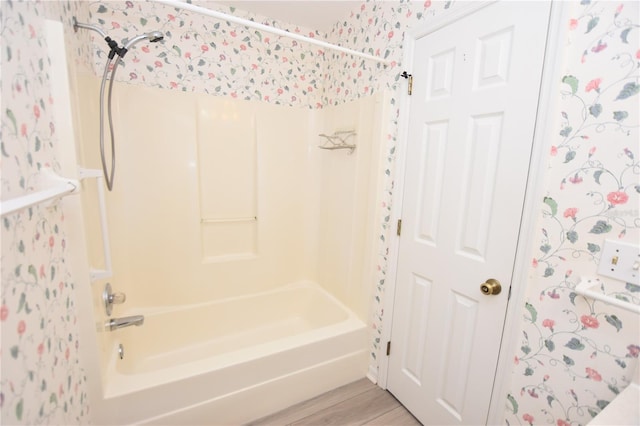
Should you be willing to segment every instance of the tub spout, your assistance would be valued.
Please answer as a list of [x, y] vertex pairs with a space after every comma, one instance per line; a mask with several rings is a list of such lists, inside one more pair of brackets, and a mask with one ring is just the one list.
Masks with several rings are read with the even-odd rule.
[[113, 318], [107, 321], [106, 325], [109, 330], [113, 331], [117, 329], [126, 327], [134, 325], [139, 326], [143, 325], [144, 321], [144, 315], [136, 315], [132, 316], [118, 318]]

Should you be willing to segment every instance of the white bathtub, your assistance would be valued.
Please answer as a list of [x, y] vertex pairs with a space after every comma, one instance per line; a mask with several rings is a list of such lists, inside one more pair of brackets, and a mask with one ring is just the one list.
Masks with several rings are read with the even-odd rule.
[[[114, 330], [116, 347], [112, 348], [103, 386], [105, 402], [97, 414], [100, 423], [125, 424], [216, 424], [225, 425], [245, 423], [365, 376], [367, 363], [367, 327], [352, 312], [320, 287], [310, 282], [299, 282], [279, 289], [259, 294], [188, 306], [132, 311], [126, 314], [145, 315], [144, 326]], [[124, 346], [124, 359], [117, 358], [117, 343]]]

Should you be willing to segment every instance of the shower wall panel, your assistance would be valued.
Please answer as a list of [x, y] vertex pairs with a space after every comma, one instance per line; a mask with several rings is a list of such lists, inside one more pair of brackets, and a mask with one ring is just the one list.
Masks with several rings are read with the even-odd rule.
[[319, 164], [320, 185], [318, 196], [320, 200], [319, 222], [318, 267], [319, 282], [333, 294], [355, 311], [364, 321], [369, 319], [373, 284], [374, 235], [379, 224], [375, 208], [379, 203], [378, 179], [380, 175], [381, 141], [384, 135], [383, 117], [386, 92], [337, 106], [322, 109], [320, 132], [329, 135], [342, 131], [354, 131], [355, 135], [346, 141], [357, 146], [351, 155], [348, 150], [315, 150], [313, 156]]
[[[116, 144], [116, 166], [114, 190], [106, 195], [114, 274], [111, 282], [115, 290], [127, 292], [127, 302], [114, 313], [119, 316], [127, 307], [172, 305], [179, 303], [191, 303], [258, 292], [303, 279], [315, 279], [310, 269], [308, 236], [317, 229], [308, 213], [308, 189], [311, 176], [307, 171], [308, 141], [313, 112], [308, 110], [116, 83], [113, 95], [113, 109]], [[91, 107], [81, 111], [84, 167], [99, 168], [98, 125]], [[98, 105], [96, 77], [80, 76], [84, 103]], [[90, 220], [89, 240], [99, 240], [98, 220]], [[96, 204], [95, 188], [85, 184], [87, 203]], [[91, 259], [99, 263], [102, 255], [100, 244], [93, 243]], [[210, 226], [226, 224], [225, 230], [210, 232]]]
[[[380, 147], [385, 132], [380, 119], [386, 102], [384, 93], [335, 107], [311, 110], [116, 83], [113, 104], [116, 145], [116, 169], [114, 190], [106, 195], [114, 274], [111, 283], [115, 290], [127, 292], [127, 304], [116, 307], [116, 315], [138, 306], [158, 306], [191, 303], [254, 293], [301, 280], [314, 280], [356, 312], [361, 319], [368, 320], [372, 290], [375, 229], [380, 226], [375, 207], [379, 203]], [[89, 104], [97, 101], [98, 83], [94, 77], [82, 76], [80, 80], [88, 107], [82, 111], [84, 167], [100, 168], [97, 146], [97, 112]], [[89, 229], [92, 266], [100, 267], [102, 255], [97, 218], [95, 184], [85, 184]], [[356, 151], [318, 149], [322, 134], [354, 129]], [[97, 298], [102, 287], [98, 284], [95, 291]]]
[[224, 108], [220, 108], [220, 102], [214, 97], [205, 98], [199, 97], [197, 104], [197, 148], [201, 235], [202, 239], [202, 261], [223, 261], [257, 256], [257, 233], [258, 229], [257, 204], [257, 174], [256, 113], [245, 108], [238, 102], [224, 101]]

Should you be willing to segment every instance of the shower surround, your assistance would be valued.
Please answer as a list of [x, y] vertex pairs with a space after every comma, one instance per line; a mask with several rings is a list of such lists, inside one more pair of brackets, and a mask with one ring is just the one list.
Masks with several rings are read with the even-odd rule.
[[[94, 393], [105, 396], [93, 405], [95, 419], [115, 424], [182, 424], [210, 417], [220, 423], [245, 423], [364, 376], [367, 372], [371, 288], [369, 284], [374, 256], [371, 239], [376, 227], [374, 214], [384, 99], [380, 94], [339, 106], [317, 110], [119, 83], [113, 89], [113, 117], [118, 158], [113, 190], [105, 195], [113, 277], [92, 282], [93, 300], [100, 300], [103, 287], [108, 280], [115, 291], [126, 293], [126, 302], [114, 306], [112, 317], [144, 315], [144, 325], [109, 331], [103, 329], [108, 319], [100, 307], [95, 311], [101, 362], [93, 363]], [[77, 73], [73, 89], [81, 167], [100, 170], [96, 140], [99, 79], [87, 73]], [[83, 195], [89, 263], [93, 270], [105, 270], [95, 181], [84, 180]], [[321, 134], [352, 130], [356, 152], [320, 150]], [[237, 409], [260, 393], [273, 395], [268, 402]], [[149, 400], [165, 402], [148, 405]]]

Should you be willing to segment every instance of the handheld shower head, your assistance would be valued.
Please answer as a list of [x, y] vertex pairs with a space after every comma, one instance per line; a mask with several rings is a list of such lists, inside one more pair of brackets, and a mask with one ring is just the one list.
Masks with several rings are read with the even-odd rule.
[[124, 49], [128, 50], [135, 44], [143, 40], [148, 40], [151, 42], [157, 42], [163, 40], [164, 36], [162, 32], [158, 31], [152, 31], [152, 32], [141, 34], [127, 41], [128, 42], [124, 45]]
[[147, 34], [150, 42], [158, 42], [163, 40], [164, 39], [164, 35], [159, 31], [153, 31]]

